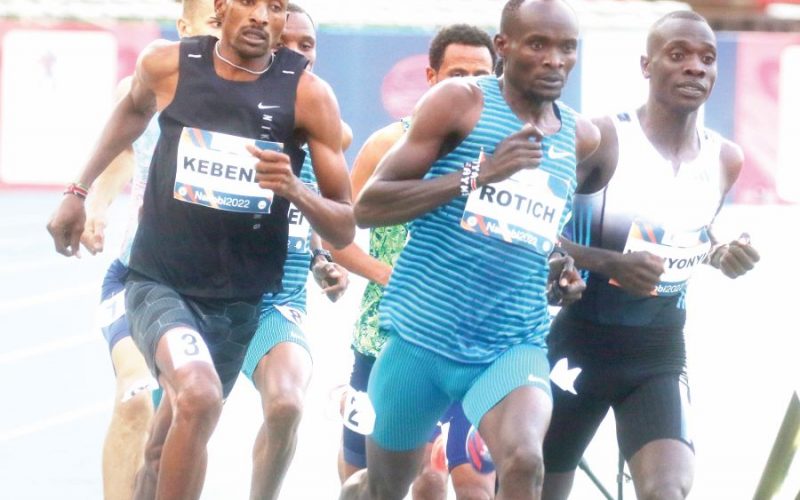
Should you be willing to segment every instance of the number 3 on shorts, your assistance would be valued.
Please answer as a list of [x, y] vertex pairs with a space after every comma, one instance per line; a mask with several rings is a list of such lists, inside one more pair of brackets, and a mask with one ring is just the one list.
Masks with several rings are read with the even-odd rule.
[[210, 354], [206, 345], [202, 338], [197, 332], [184, 328], [180, 328], [169, 331], [165, 335], [174, 369], [177, 369], [190, 362], [202, 361], [213, 364]]

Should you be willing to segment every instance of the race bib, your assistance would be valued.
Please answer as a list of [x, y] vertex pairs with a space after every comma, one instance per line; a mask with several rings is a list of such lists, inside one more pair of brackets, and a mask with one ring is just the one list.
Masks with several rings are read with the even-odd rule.
[[126, 313], [125, 304], [125, 296], [124, 289], [111, 297], [101, 302], [98, 307], [95, 320], [97, 328], [104, 328], [111, 325]]
[[[635, 219], [631, 226], [623, 253], [646, 251], [663, 258], [665, 271], [661, 276], [653, 294], [659, 296], [668, 296], [680, 294], [686, 287], [689, 279], [696, 268], [705, 261], [711, 245], [707, 229], [705, 227], [699, 230], [679, 232], [671, 232], [655, 225], [640, 221]], [[615, 281], [611, 279], [610, 284], [618, 285]]]
[[256, 181], [255, 165], [257, 161], [245, 148], [248, 143], [264, 149], [282, 152], [283, 146], [279, 143], [256, 140], [193, 128], [184, 127], [181, 133], [178, 147], [174, 195], [175, 199], [189, 203], [226, 211], [265, 214], [269, 213], [274, 194], [271, 190], [261, 188]]
[[343, 418], [343, 425], [354, 432], [363, 435], [370, 435], [373, 431], [376, 417], [373, 407], [367, 393], [350, 388], [347, 394], [345, 402]]
[[467, 231], [479, 233], [510, 243], [525, 246], [545, 255], [549, 255], [555, 245], [560, 229], [560, 221], [568, 198], [569, 188], [567, 181], [555, 177], [540, 169], [527, 169], [518, 172], [509, 178], [497, 183], [482, 186], [469, 195], [461, 222], [461, 227]]
[[302, 322], [303, 324], [305, 318], [305, 314], [301, 311], [295, 308], [290, 307], [281, 305], [274, 305], [275, 309], [283, 316], [289, 321], [298, 326], [302, 327]]
[[[288, 213], [289, 232], [288, 243], [288, 253], [310, 253], [310, 241], [311, 225], [300, 210], [291, 202]], [[306, 187], [317, 193], [317, 187], [315, 183], [305, 183]]]

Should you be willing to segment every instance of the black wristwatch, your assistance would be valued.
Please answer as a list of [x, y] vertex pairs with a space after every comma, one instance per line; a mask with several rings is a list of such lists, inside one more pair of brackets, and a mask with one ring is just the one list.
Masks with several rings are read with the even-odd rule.
[[311, 255], [312, 253], [312, 258], [309, 265], [309, 269], [313, 268], [314, 261], [319, 255], [329, 262], [333, 262], [333, 258], [330, 252], [322, 248], [317, 248], [312, 250]]

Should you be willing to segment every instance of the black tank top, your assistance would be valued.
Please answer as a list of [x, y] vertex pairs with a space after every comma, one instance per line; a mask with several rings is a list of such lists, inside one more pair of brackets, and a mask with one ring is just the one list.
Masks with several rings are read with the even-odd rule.
[[169, 286], [182, 294], [198, 297], [255, 299], [265, 292], [279, 290], [288, 243], [288, 200], [275, 196], [268, 215], [227, 211], [175, 199], [175, 186], [179, 143], [184, 127], [248, 138], [284, 143], [284, 153], [291, 155], [293, 171], [299, 176], [304, 154], [294, 139], [294, 111], [298, 81], [308, 62], [299, 54], [284, 48], [278, 51], [268, 71], [252, 82], [225, 81], [216, 74], [213, 62], [214, 36], [184, 38], [180, 43], [179, 79], [173, 101], [162, 111], [159, 120], [161, 132], [153, 157], [144, 197], [141, 219], [133, 245], [130, 266], [136, 272]]

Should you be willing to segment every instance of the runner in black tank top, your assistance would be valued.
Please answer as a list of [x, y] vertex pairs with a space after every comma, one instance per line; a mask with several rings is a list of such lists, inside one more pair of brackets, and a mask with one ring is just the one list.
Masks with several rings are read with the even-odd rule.
[[[287, 1], [234, 2], [217, 0], [214, 6], [222, 24], [220, 40], [203, 36], [178, 43], [158, 41], [150, 45], [139, 58], [130, 93], [120, 101], [79, 180], [71, 187], [49, 225], [59, 253], [75, 256], [85, 217], [82, 193], [119, 153], [141, 134], [155, 111], [160, 111], [162, 135], [157, 145], [144, 199], [143, 218], [134, 245], [130, 276], [126, 284], [126, 305], [134, 340], [164, 389], [164, 398], [155, 416], [148, 443], [144, 468], [138, 473], [136, 498], [199, 498], [206, 466], [206, 445], [219, 418], [223, 399], [232, 388], [258, 320], [258, 304], [262, 292], [278, 288], [287, 246], [287, 209], [291, 201], [321, 237], [339, 248], [353, 241], [354, 227], [347, 170], [341, 148], [341, 121], [336, 100], [328, 85], [305, 69], [306, 59], [285, 50], [273, 51], [285, 24]], [[302, 159], [298, 145], [307, 141], [314, 164], [320, 195], [310, 191], [297, 177]]]
[[[156, 147], [147, 185], [140, 223], [132, 251], [130, 268], [151, 279], [168, 284], [182, 295], [215, 298], [259, 298], [264, 291], [277, 291], [286, 254], [288, 231], [287, 213], [288, 201], [280, 197], [275, 198], [268, 214], [214, 210], [202, 205], [176, 199], [173, 194], [176, 184], [176, 170], [206, 171], [210, 182], [233, 171], [227, 166], [214, 169], [214, 163], [204, 168], [203, 159], [179, 155], [178, 151], [184, 129], [188, 127], [237, 136], [283, 143], [283, 151], [291, 156], [293, 172], [298, 176], [304, 154], [294, 141], [294, 106], [297, 83], [307, 63], [304, 57], [287, 49], [278, 50], [268, 70], [254, 81], [229, 81], [216, 75], [213, 64], [215, 37], [206, 36], [182, 39], [180, 53], [180, 71], [175, 97], [160, 115], [161, 135]], [[235, 109], [236, 119], [231, 119], [231, 109]]]

